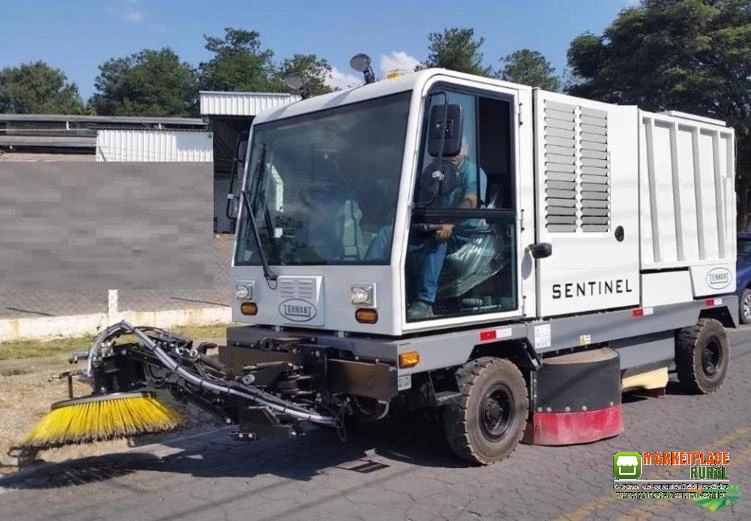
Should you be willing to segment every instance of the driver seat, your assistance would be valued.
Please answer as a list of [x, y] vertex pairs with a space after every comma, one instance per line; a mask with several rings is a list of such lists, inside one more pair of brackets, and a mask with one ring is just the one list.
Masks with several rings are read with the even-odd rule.
[[[502, 254], [503, 246], [503, 238], [497, 233], [497, 229], [482, 220], [482, 225], [471, 230], [471, 239], [459, 249], [446, 256], [438, 282], [437, 299], [460, 298], [474, 288], [497, 274], [505, 265]], [[480, 208], [494, 208], [500, 194], [499, 183], [490, 183], [487, 187], [484, 201], [480, 201]]]

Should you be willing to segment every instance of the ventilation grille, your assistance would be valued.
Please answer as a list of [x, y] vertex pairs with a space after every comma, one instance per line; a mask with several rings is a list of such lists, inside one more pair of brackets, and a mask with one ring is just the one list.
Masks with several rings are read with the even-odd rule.
[[574, 106], [545, 101], [545, 143], [544, 150], [545, 172], [545, 192], [547, 216], [546, 223], [548, 231], [569, 232], [576, 231], [577, 226], [576, 175], [576, 141], [575, 137], [576, 117]]
[[313, 303], [317, 302], [316, 280], [311, 278], [280, 277], [279, 282], [278, 289], [280, 297], [284, 299], [302, 299]]
[[610, 223], [609, 167], [607, 112], [545, 100], [544, 105], [544, 182], [546, 213], [546, 229], [551, 232], [608, 232]]

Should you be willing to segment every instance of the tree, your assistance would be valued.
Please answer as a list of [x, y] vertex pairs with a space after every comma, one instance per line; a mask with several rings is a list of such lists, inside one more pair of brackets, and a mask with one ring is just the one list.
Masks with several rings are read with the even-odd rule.
[[84, 111], [84, 105], [75, 83], [68, 82], [66, 76], [61, 70], [52, 68], [43, 61], [33, 63], [23, 64], [17, 67], [8, 67], [0, 70], [0, 113], [35, 114], [79, 114]]
[[[328, 86], [327, 81], [332, 70], [331, 66], [325, 59], [319, 58], [314, 54], [296, 54], [292, 57], [285, 60], [279, 69], [278, 76], [279, 80], [283, 82], [284, 77], [292, 73], [296, 73], [301, 74], [306, 77], [308, 81], [307, 85], [313, 95], [317, 95], [332, 92], [332, 88]], [[290, 89], [285, 86], [288, 91]]]
[[99, 66], [100, 73], [95, 82], [96, 92], [89, 102], [99, 115], [136, 116], [187, 116], [196, 114], [197, 82], [195, 73], [189, 64], [180, 61], [179, 57], [169, 47], [158, 50], [144, 50], [127, 57], [112, 59]]
[[568, 90], [573, 94], [623, 104], [634, 104], [651, 111], [679, 110], [724, 120], [735, 127], [738, 146], [736, 170], [738, 175], [736, 185], [739, 201], [739, 226], [744, 226], [751, 201], [751, 4], [746, 0], [643, 0], [640, 6], [622, 10], [602, 35], [586, 33], [573, 40], [568, 51], [569, 64], [577, 80]]
[[549, 91], [558, 91], [560, 87], [560, 80], [555, 74], [555, 68], [552, 67], [547, 59], [540, 52], [528, 49], [520, 49], [508, 55], [500, 60], [504, 64], [503, 68], [499, 71], [499, 76], [504, 80], [540, 88]]
[[484, 76], [492, 76], [492, 68], [483, 66], [483, 54], [479, 51], [485, 41], [483, 37], [474, 38], [474, 30], [470, 28], [445, 28], [442, 34], [437, 32], [429, 34], [429, 54], [427, 60], [423, 63], [423, 67], [439, 67]]
[[230, 28], [226, 28], [224, 38], [204, 36], [206, 43], [205, 48], [215, 56], [207, 62], [199, 64], [201, 90], [240, 91], [266, 91], [283, 90], [283, 86], [279, 80], [278, 73], [273, 62], [273, 51], [261, 48], [260, 36], [259, 32]]
[[502, 58], [503, 68], [498, 72], [498, 76], [504, 80], [540, 88], [546, 90], [557, 91], [560, 87], [561, 81], [555, 74], [555, 68], [551, 66], [549, 62], [542, 53], [528, 49], [520, 49]]

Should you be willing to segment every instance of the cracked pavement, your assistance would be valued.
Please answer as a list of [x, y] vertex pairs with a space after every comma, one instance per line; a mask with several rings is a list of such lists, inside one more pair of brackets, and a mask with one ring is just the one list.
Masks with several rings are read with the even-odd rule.
[[[729, 377], [719, 392], [706, 396], [685, 396], [671, 386], [667, 395], [660, 398], [624, 398], [624, 434], [592, 444], [564, 447], [520, 446], [510, 459], [489, 467], [470, 467], [453, 457], [442, 438], [439, 426], [419, 420], [379, 425], [365, 433], [354, 434], [343, 444], [331, 430], [313, 429], [299, 439], [262, 441], [247, 443], [230, 441], [225, 429], [122, 452], [46, 466], [0, 479], [0, 520], [26, 521], [57, 520], [147, 521], [282, 520], [400, 520], [555, 519], [573, 521], [589, 519], [628, 520], [751, 519], [751, 327], [729, 332], [732, 344]], [[741, 499], [714, 513], [689, 500], [616, 499], [612, 481], [612, 455], [618, 451], [721, 450], [730, 452], [729, 480], [741, 487]], [[688, 477], [688, 467], [644, 467], [645, 477]]]

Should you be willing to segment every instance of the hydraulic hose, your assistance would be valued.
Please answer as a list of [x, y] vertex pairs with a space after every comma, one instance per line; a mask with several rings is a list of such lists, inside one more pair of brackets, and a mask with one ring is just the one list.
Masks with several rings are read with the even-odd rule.
[[93, 359], [97, 358], [102, 342], [107, 338], [120, 330], [133, 334], [139, 338], [144, 344], [166, 368], [194, 385], [209, 391], [228, 394], [257, 403], [277, 412], [289, 415], [301, 420], [331, 426], [336, 424], [336, 419], [332, 416], [322, 415], [258, 390], [254, 390], [237, 384], [228, 384], [212, 382], [189, 371], [182, 366], [140, 330], [127, 322], [123, 321], [108, 328], [97, 336], [92, 346], [88, 362], [89, 375], [93, 375], [92, 370]]

